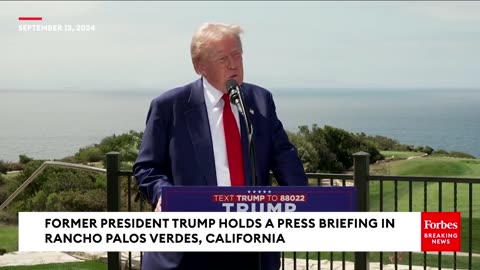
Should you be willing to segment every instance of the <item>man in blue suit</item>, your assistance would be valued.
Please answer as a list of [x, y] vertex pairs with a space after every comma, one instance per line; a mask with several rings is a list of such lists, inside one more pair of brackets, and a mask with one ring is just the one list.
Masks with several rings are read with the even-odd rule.
[[[257, 185], [269, 186], [269, 171], [273, 172], [279, 184], [286, 186], [307, 186], [307, 179], [296, 149], [290, 142], [277, 115], [272, 94], [265, 89], [255, 85], [243, 82], [243, 53], [240, 35], [242, 30], [238, 25], [204, 24], [192, 37], [191, 52], [194, 69], [201, 78], [189, 84], [168, 91], [153, 100], [148, 113], [146, 127], [138, 158], [134, 166], [134, 172], [140, 189], [155, 207], [157, 211], [161, 211], [161, 197], [162, 187], [171, 185], [188, 186], [217, 186], [252, 185], [252, 173], [249, 160], [247, 134], [244, 121], [235, 106], [229, 103], [225, 82], [233, 78], [241, 86], [247, 114], [253, 127], [254, 133]], [[145, 254], [142, 268], [148, 270], [201, 270], [254, 269], [255, 253], [243, 253], [231, 252], [217, 253], [201, 252], [197, 253], [163, 252], [150, 252]], [[279, 253], [265, 252], [262, 256], [262, 270], [278, 270], [280, 266]]]

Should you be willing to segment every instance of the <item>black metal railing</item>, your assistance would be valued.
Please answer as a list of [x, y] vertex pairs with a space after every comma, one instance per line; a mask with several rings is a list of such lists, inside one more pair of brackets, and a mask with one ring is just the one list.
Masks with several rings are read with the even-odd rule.
[[[474, 268], [473, 263], [473, 210], [474, 206], [473, 201], [473, 185], [476, 184], [480, 192], [480, 179], [476, 178], [436, 177], [404, 176], [393, 176], [371, 175], [368, 182], [372, 186], [378, 186], [378, 194], [369, 194], [379, 197], [378, 209], [369, 209], [372, 211], [414, 212], [429, 211], [461, 211], [462, 217], [462, 225], [468, 229], [462, 231], [463, 236], [468, 235], [462, 239], [467, 239], [467, 244], [462, 246], [463, 253], [467, 259], [460, 268], [475, 269], [479, 269], [478, 266]], [[443, 253], [437, 252], [437, 268], [442, 270], [442, 266], [454, 269], [459, 268], [457, 251], [450, 255], [444, 255], [453, 257], [452, 265], [443, 266]], [[385, 205], [385, 195], [384, 193], [386, 184], [393, 189], [393, 200], [389, 205]], [[399, 193], [407, 197], [408, 205], [399, 205]], [[408, 251], [408, 264], [412, 270], [413, 258], [417, 254]], [[392, 262], [397, 270], [399, 262], [399, 255], [394, 253]], [[423, 264], [425, 270], [427, 267], [427, 253], [423, 252]], [[467, 209], [465, 212], [458, 208], [459, 200]], [[380, 269], [383, 269], [383, 253], [380, 253]], [[459, 199], [459, 187], [466, 194], [461, 194], [463, 197]], [[414, 194], [414, 190], [422, 190], [422, 194]], [[453, 196], [444, 196], [448, 194], [444, 191], [451, 191]], [[415, 185], [418, 189], [413, 189]]]
[[[480, 178], [427, 177], [411, 176], [393, 176], [369, 175], [369, 153], [359, 152], [354, 155], [354, 170], [352, 174], [340, 174], [308, 173], [309, 185], [316, 186], [346, 186], [355, 185], [357, 192], [357, 211], [361, 212], [374, 211], [402, 212], [433, 211], [458, 211], [467, 207], [467, 213], [462, 212], [462, 225], [467, 228], [461, 235], [468, 235], [466, 244], [462, 244], [463, 257], [468, 257], [467, 261], [457, 266], [458, 258], [457, 253], [452, 253], [453, 261], [453, 269], [468, 267], [469, 270], [480, 269], [478, 265], [474, 269], [473, 256], [473, 209], [473, 184], [480, 191]], [[107, 153], [107, 195], [108, 211], [153, 211], [152, 206], [147, 203], [136, 187], [132, 171], [120, 170], [120, 154], [116, 152]], [[334, 269], [334, 262], [340, 261], [343, 269], [347, 268], [347, 261], [354, 261], [354, 270], [367, 270], [370, 266], [370, 260], [378, 264], [380, 269], [383, 269], [385, 263], [393, 264], [396, 270], [403, 259], [397, 251], [389, 255], [382, 252], [376, 258], [375, 253], [361, 252], [298, 252], [288, 253], [282, 252], [282, 257], [281, 269], [285, 269], [288, 256], [293, 262], [293, 269], [297, 269], [299, 262], [303, 264], [301, 268], [310, 269], [309, 265], [311, 260], [316, 260], [317, 264], [314, 269], [322, 269], [321, 261], [323, 257], [329, 261], [326, 269]], [[108, 270], [122, 270], [120, 252], [108, 252]], [[408, 257], [409, 270], [414, 264], [419, 266], [418, 254], [423, 256], [422, 266], [427, 270], [427, 253], [420, 254], [409, 252]], [[446, 190], [453, 189], [453, 202], [447, 207], [444, 195]], [[128, 253], [124, 266], [128, 269], [132, 269], [132, 254]], [[399, 205], [399, 196], [408, 196], [408, 205]], [[438, 253], [437, 268], [442, 269], [442, 253]], [[422, 195], [414, 194], [414, 186], [421, 185]], [[459, 210], [459, 188], [462, 192], [461, 196], [463, 208]], [[438, 193], [436, 200], [428, 192], [432, 193]], [[439, 185], [429, 190], [430, 185]], [[140, 266], [142, 259], [142, 253], [140, 253]], [[476, 241], [480, 241], [480, 237], [477, 237]]]

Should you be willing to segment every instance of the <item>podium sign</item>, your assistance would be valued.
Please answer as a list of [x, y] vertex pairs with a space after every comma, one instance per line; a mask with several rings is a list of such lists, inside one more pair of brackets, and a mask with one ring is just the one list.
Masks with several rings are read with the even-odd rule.
[[162, 188], [162, 211], [171, 212], [352, 212], [356, 211], [356, 191], [355, 187], [312, 187], [308, 186], [296, 187], [249, 186], [239, 187], [212, 187], [172, 186]]

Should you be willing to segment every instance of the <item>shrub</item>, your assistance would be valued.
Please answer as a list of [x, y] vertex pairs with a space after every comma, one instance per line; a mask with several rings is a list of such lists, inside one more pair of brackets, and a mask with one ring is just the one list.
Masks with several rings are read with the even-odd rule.
[[461, 152], [453, 151], [449, 153], [449, 156], [459, 158], [476, 159], [476, 157], [467, 153]]
[[47, 197], [46, 206], [45, 204], [46, 209], [44, 210], [49, 211], [62, 211], [64, 210], [62, 201], [60, 200], [60, 196], [56, 193], [52, 193]]
[[448, 151], [441, 149], [434, 151], [434, 153], [432, 154], [439, 155], [445, 155], [445, 156], [449, 154]]
[[2, 204], [7, 199], [9, 195], [8, 196], [7, 192], [3, 191], [0, 191], [0, 204]]
[[400, 143], [396, 140], [383, 136], [378, 135], [372, 136], [366, 136], [364, 133], [360, 133], [359, 136], [367, 141], [371, 142], [378, 149], [387, 151], [388, 150], [396, 150], [400, 145]]
[[319, 155], [314, 146], [311, 142], [307, 141], [305, 137], [298, 134], [295, 134], [291, 132], [287, 132], [289, 138], [292, 144], [296, 146], [299, 156], [304, 166], [305, 172], [317, 172], [318, 163], [320, 162]]
[[0, 214], [0, 224], [9, 225], [17, 224], [18, 222], [18, 217], [17, 212], [11, 211], [1, 211]]
[[76, 159], [80, 162], [86, 163], [87, 162], [97, 162], [102, 160], [104, 156], [104, 154], [101, 149], [95, 146], [90, 146], [85, 148], [81, 148], [77, 154], [75, 155]]
[[0, 173], [6, 174], [8, 170], [8, 163], [3, 161], [4, 160], [0, 160]]
[[429, 155], [431, 155], [434, 151], [434, 149], [433, 148], [429, 146], [425, 146], [423, 150], [423, 152]]
[[[34, 160], [25, 165], [24, 170], [9, 181], [8, 188], [9, 192], [13, 192], [26, 180], [42, 165], [44, 161], [40, 160]], [[36, 181], [32, 182], [22, 193], [20, 193], [17, 199], [29, 198], [35, 193], [38, 188], [46, 179], [45, 175], [49, 170], [48, 168], [44, 173], [40, 174]]]
[[[106, 180], [104, 175], [74, 169], [58, 168], [47, 168], [38, 176], [36, 180], [30, 183], [23, 192], [19, 194], [12, 207], [18, 211], [102, 211], [106, 209]], [[43, 162], [34, 160], [30, 162], [25, 166], [25, 170], [20, 173], [9, 182], [9, 189], [12, 192], [26, 180]]]
[[343, 166], [337, 161], [336, 156], [329, 148], [325, 138], [325, 134], [323, 130], [314, 124], [310, 130], [308, 126], [300, 126], [297, 135], [304, 138], [312, 147], [314, 152], [319, 156], [314, 158], [318, 161], [317, 164], [311, 164], [311, 170], [317, 172], [338, 172], [343, 170]]
[[342, 129], [336, 128], [329, 126], [324, 127], [325, 136], [328, 147], [332, 153], [335, 153], [339, 162], [343, 165], [344, 169], [350, 169], [353, 165], [353, 154], [357, 152], [363, 151], [370, 154], [370, 162], [374, 163], [378, 160], [384, 159], [374, 144], [364, 139], [360, 136]]
[[26, 164], [34, 159], [25, 155], [19, 155], [19, 162], [22, 164]]
[[67, 156], [69, 157], [65, 157], [61, 159], [60, 160], [60, 161], [70, 163], [77, 163], [79, 162], [75, 156]]
[[104, 156], [104, 164], [106, 164], [106, 159], [105, 154], [112, 151], [116, 151], [120, 153], [123, 162], [129, 165], [124, 169], [131, 169], [131, 165], [136, 159], [138, 155], [138, 151], [143, 137], [143, 132], [137, 132], [132, 130], [126, 133], [119, 135], [115, 135], [108, 137], [104, 138], [98, 146], [101, 149]]
[[44, 211], [46, 207], [47, 200], [47, 196], [45, 192], [43, 190], [39, 190], [31, 200], [32, 210], [35, 211]]
[[25, 168], [25, 164], [15, 162], [13, 163], [8, 164], [8, 171], [21, 171]]
[[60, 200], [62, 204], [61, 207], [66, 211], [105, 211], [107, 203], [106, 200], [106, 191], [99, 189], [95, 189], [84, 192], [65, 191], [58, 194]]
[[[105, 186], [104, 176], [99, 176], [98, 174], [74, 169], [58, 168], [47, 168], [38, 177], [25, 188], [23, 192], [19, 194], [16, 200], [24, 200], [28, 202], [30, 198], [35, 197], [37, 192], [42, 191], [48, 194], [57, 193], [68, 190], [81, 192], [85, 192], [88, 190], [97, 188], [99, 186]], [[35, 160], [27, 164], [24, 171], [23, 171], [13, 178], [9, 183], [9, 191], [13, 192], [44, 162]], [[97, 183], [97, 179], [102, 181], [101, 183]]]
[[373, 142], [363, 133], [356, 134], [337, 128], [325, 125], [323, 129], [314, 124], [310, 130], [307, 126], [300, 126], [298, 134], [289, 134], [293, 144], [296, 145], [303, 163], [307, 172], [328, 172], [339, 173], [349, 169], [353, 166], [353, 154], [360, 151], [364, 151], [370, 153], [370, 161], [373, 163], [384, 158], [380, 153]]

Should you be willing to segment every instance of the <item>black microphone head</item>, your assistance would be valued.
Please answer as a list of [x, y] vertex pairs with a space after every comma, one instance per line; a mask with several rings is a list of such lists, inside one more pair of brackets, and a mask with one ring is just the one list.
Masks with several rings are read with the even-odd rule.
[[233, 79], [229, 79], [226, 83], [226, 87], [229, 95], [230, 101], [231, 103], [236, 104], [239, 102], [240, 102], [240, 88], [237, 82]]
[[229, 79], [228, 81], [227, 79], [225, 86], [226, 84], [226, 88], [229, 93], [234, 89], [235, 89], [239, 86], [238, 85], [237, 81], [233, 79]]

